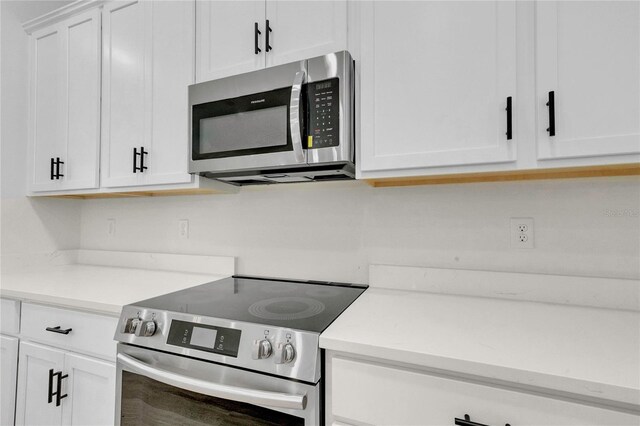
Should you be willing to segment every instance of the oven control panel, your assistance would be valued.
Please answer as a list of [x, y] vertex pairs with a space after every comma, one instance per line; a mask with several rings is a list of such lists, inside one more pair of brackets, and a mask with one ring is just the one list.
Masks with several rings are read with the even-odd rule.
[[240, 330], [209, 325], [188, 322], [173, 319], [171, 325], [167, 339], [167, 344], [214, 353], [227, 356], [237, 357], [241, 334]]
[[307, 90], [309, 113], [308, 138], [307, 136], [306, 148], [311, 149], [331, 147], [339, 146], [339, 129], [340, 119], [339, 96], [339, 82], [338, 77], [326, 80], [313, 82], [307, 84]]

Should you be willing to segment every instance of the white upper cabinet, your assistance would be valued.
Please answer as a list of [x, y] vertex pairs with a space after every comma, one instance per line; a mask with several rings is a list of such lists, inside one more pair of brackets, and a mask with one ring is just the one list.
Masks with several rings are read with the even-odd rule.
[[261, 69], [267, 66], [273, 66], [347, 49], [347, 1], [294, 1], [262, 0], [258, 1], [198, 1], [196, 5], [197, 15], [197, 60], [197, 81], [200, 82]]
[[266, 0], [266, 17], [269, 21], [269, 45], [266, 56], [267, 66], [273, 66], [323, 55], [347, 49], [347, 1], [290, 1]]
[[[550, 159], [603, 156], [640, 153], [640, 3], [636, 1], [606, 1], [556, 2], [538, 1], [535, 11], [537, 119], [537, 151], [539, 160]], [[551, 115], [548, 92], [553, 92], [554, 102], [555, 135], [551, 136], [549, 131]]]
[[[383, 171], [394, 176], [393, 170], [415, 170], [415, 174], [425, 174], [426, 168], [507, 162], [516, 160], [515, 106], [518, 101], [516, 90], [516, 6], [514, 1], [448, 2], [375, 1], [361, 4], [361, 78], [360, 172]], [[511, 119], [507, 110], [509, 97], [512, 109]], [[511, 138], [506, 134], [511, 120]]]
[[196, 1], [196, 8], [197, 54], [196, 59], [197, 81], [201, 82], [264, 68], [265, 64], [265, 0], [256, 1]]
[[100, 10], [91, 10], [35, 32], [30, 36], [29, 155], [29, 182], [31, 192], [94, 188], [98, 187], [100, 128]]
[[134, 1], [130, 2], [111, 2], [104, 5], [103, 46], [103, 127], [101, 184], [105, 187], [187, 183], [192, 179], [187, 171], [188, 149], [188, 136], [187, 85], [194, 83], [194, 2], [167, 1], [161, 2]]

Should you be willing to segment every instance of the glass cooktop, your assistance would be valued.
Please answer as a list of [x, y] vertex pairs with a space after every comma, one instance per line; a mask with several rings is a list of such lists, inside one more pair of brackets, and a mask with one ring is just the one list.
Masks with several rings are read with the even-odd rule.
[[277, 326], [320, 333], [330, 325], [368, 286], [362, 285], [309, 281], [295, 281], [250, 277], [234, 276], [139, 302], [133, 305], [151, 309], [177, 312], [209, 317]]

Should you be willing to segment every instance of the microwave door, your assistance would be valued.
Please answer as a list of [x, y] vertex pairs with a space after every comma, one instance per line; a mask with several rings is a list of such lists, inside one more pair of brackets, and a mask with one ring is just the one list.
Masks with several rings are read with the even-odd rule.
[[[214, 177], [232, 173], [247, 173], [258, 170], [266, 171], [307, 165], [306, 151], [302, 146], [305, 111], [303, 97], [303, 91], [306, 74], [303, 67], [282, 66], [287, 69], [279, 70], [278, 81], [288, 81], [284, 85], [278, 88], [241, 96], [192, 105], [191, 111], [192, 133], [192, 154], [190, 164], [190, 172], [205, 173], [209, 176]], [[221, 80], [201, 84], [208, 85], [225, 83]], [[201, 85], [190, 86], [190, 91], [197, 90]], [[284, 79], [283, 72], [288, 73], [288, 78]]]

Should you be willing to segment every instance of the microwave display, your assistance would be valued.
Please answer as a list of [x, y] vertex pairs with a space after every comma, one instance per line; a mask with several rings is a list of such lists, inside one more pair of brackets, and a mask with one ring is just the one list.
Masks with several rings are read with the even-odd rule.
[[337, 77], [336, 78], [314, 83], [307, 85], [308, 112], [309, 118], [308, 133], [306, 148], [311, 149], [339, 146], [340, 143], [339, 138], [339, 81]]

